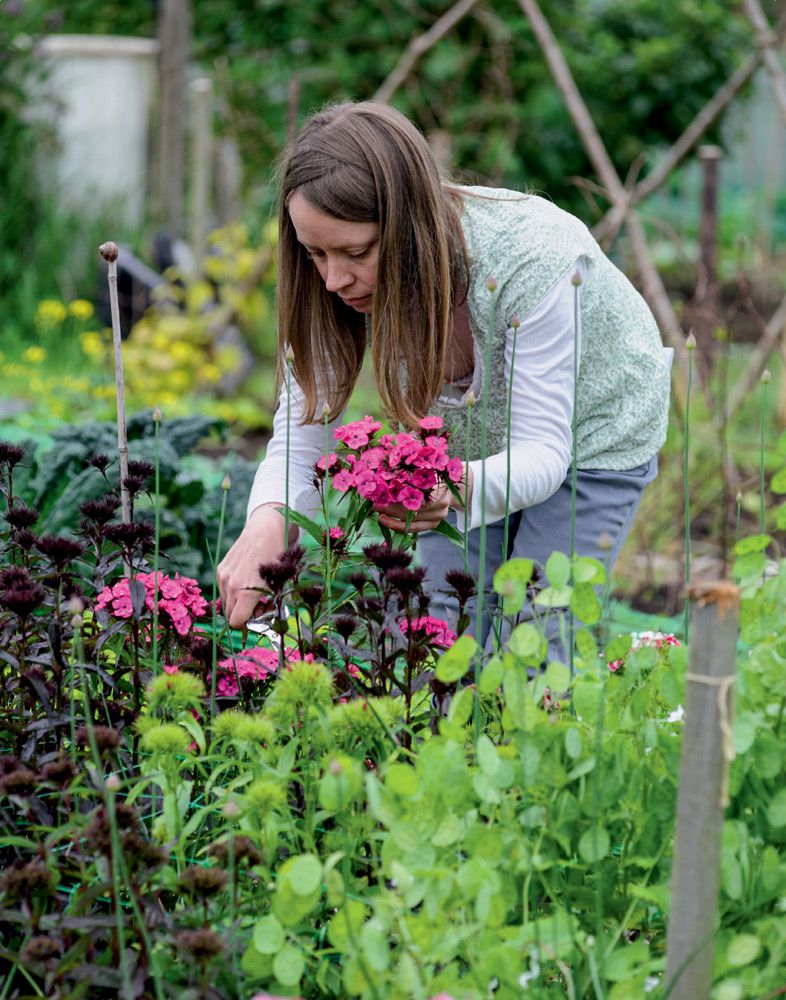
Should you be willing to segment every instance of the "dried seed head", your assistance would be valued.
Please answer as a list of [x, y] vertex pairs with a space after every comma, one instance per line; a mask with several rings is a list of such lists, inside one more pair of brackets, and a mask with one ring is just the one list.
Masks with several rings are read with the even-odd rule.
[[183, 931], [175, 935], [175, 942], [179, 948], [187, 952], [198, 962], [205, 963], [220, 954], [224, 949], [223, 940], [216, 932], [208, 928]]
[[110, 263], [114, 262], [118, 259], [119, 252], [118, 245], [111, 241], [107, 241], [99, 246], [99, 252], [106, 261]]
[[205, 867], [198, 865], [192, 865], [185, 870], [179, 881], [180, 888], [188, 894], [205, 898], [215, 895], [224, 889], [228, 882], [228, 873], [221, 868]]

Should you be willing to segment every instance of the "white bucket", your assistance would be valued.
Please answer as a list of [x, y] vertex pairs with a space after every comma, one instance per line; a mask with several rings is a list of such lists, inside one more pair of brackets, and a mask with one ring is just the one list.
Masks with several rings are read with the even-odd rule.
[[53, 124], [59, 147], [52, 161], [43, 165], [43, 183], [65, 206], [94, 214], [107, 212], [132, 227], [143, 222], [148, 173], [151, 112], [157, 89], [157, 68], [158, 42], [153, 39], [97, 35], [53, 35], [43, 38], [35, 48], [43, 63], [44, 80], [34, 96], [33, 116]]

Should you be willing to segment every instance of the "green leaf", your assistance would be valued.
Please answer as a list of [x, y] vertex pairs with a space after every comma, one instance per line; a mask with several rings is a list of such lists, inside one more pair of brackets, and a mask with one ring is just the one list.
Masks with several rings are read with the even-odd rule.
[[411, 766], [394, 762], [387, 769], [385, 775], [385, 784], [388, 789], [398, 795], [406, 798], [414, 796], [418, 788], [418, 776], [416, 772]]
[[572, 701], [577, 717], [583, 721], [592, 725], [598, 717], [602, 695], [602, 686], [596, 682], [579, 679], [575, 684], [572, 691]]
[[646, 962], [649, 956], [649, 946], [645, 940], [639, 940], [633, 943], [616, 948], [611, 954], [605, 958], [603, 965], [603, 972], [607, 979], [616, 982], [627, 979], [633, 972], [636, 967]]
[[575, 760], [581, 756], [583, 749], [583, 743], [579, 731], [575, 727], [571, 727], [566, 731], [565, 738], [565, 746], [568, 756]]
[[764, 551], [772, 540], [770, 535], [764, 534], [757, 534], [740, 539], [736, 544], [734, 548], [735, 555], [742, 556]]
[[473, 657], [478, 649], [478, 644], [472, 636], [464, 634], [449, 649], [444, 652], [437, 663], [436, 670], [436, 678], [444, 683], [450, 683], [460, 680], [468, 670]]
[[264, 955], [276, 954], [281, 948], [285, 941], [285, 933], [283, 927], [274, 915], [268, 915], [259, 919], [254, 926], [253, 937], [254, 946], [258, 952]]
[[549, 661], [546, 668], [543, 678], [545, 684], [553, 693], [558, 694], [566, 691], [570, 684], [570, 672], [568, 667], [560, 662], [556, 661]]
[[604, 828], [596, 826], [588, 828], [579, 840], [578, 849], [580, 856], [589, 863], [597, 862], [608, 855], [610, 848], [610, 837]]
[[786, 466], [777, 471], [772, 477], [770, 484], [770, 488], [773, 493], [782, 494], [786, 493]]
[[527, 595], [527, 586], [532, 574], [533, 566], [532, 560], [515, 558], [502, 565], [494, 574], [493, 585], [495, 592], [503, 597], [502, 606], [503, 615], [515, 615], [523, 608]]
[[786, 504], [782, 504], [776, 511], [776, 528], [781, 531], [786, 530]]
[[312, 854], [303, 854], [294, 858], [289, 862], [286, 874], [295, 893], [300, 896], [306, 896], [312, 894], [320, 887], [322, 879], [322, 865], [318, 857]]
[[305, 516], [301, 513], [289, 507], [289, 520], [304, 530], [309, 534], [321, 545], [323, 540], [324, 530], [321, 525]]
[[605, 659], [608, 663], [618, 659], [623, 659], [628, 653], [631, 647], [632, 642], [632, 638], [630, 634], [619, 636], [613, 639], [607, 646], [605, 654]]
[[478, 687], [481, 694], [491, 694], [498, 690], [501, 683], [504, 670], [503, 660], [498, 655], [491, 658], [482, 670]]
[[529, 665], [539, 665], [546, 654], [547, 648], [547, 641], [541, 632], [531, 623], [525, 622], [520, 624], [511, 632], [508, 645], [511, 653]]
[[477, 739], [476, 750], [478, 764], [481, 770], [487, 777], [492, 776], [496, 773], [500, 765], [500, 759], [496, 749], [487, 735], [483, 734]]
[[786, 789], [783, 788], [775, 793], [768, 807], [767, 814], [768, 820], [771, 826], [777, 828], [786, 826]]
[[272, 958], [269, 954], [261, 954], [252, 942], [247, 948], [242, 956], [240, 964], [241, 968], [247, 975], [256, 979], [263, 979], [270, 976], [272, 972]]
[[586, 629], [579, 629], [576, 633], [575, 638], [576, 648], [579, 655], [587, 666], [594, 664], [598, 656], [598, 649], [597, 644], [592, 634]]
[[568, 607], [570, 603], [572, 592], [572, 588], [568, 586], [559, 588], [551, 587], [547, 587], [538, 592], [533, 602], [539, 606], [549, 608]]
[[726, 945], [726, 960], [732, 966], [747, 966], [757, 958], [761, 950], [761, 942], [757, 936], [750, 934], [738, 934]]
[[761, 576], [764, 572], [766, 562], [766, 558], [763, 552], [754, 552], [739, 557], [735, 560], [733, 568], [734, 574], [737, 580], [743, 582], [749, 582]]
[[560, 589], [565, 588], [569, 583], [571, 572], [571, 562], [567, 555], [561, 552], [553, 552], [547, 560], [545, 568], [546, 575], [549, 582], [553, 588]]
[[471, 714], [474, 701], [474, 690], [470, 687], [464, 687], [454, 695], [450, 703], [448, 714], [448, 720], [458, 726], [464, 726], [467, 722]]
[[388, 943], [388, 937], [378, 925], [372, 920], [363, 925], [360, 936], [360, 941], [363, 951], [364, 958], [369, 964], [373, 970], [379, 973], [384, 972], [388, 966], [390, 958]]
[[592, 583], [596, 585], [601, 585], [605, 583], [607, 579], [607, 573], [605, 565], [595, 558], [585, 556], [575, 558], [573, 564], [573, 580], [574, 584], [581, 583]]
[[278, 953], [273, 962], [273, 971], [277, 980], [285, 986], [295, 986], [299, 984], [305, 969], [305, 964], [301, 951], [290, 944], [286, 944]]
[[593, 585], [589, 583], [578, 583], [573, 589], [570, 601], [571, 610], [579, 620], [588, 625], [592, 625], [598, 622], [602, 615], [602, 605]]
[[463, 534], [457, 530], [457, 528], [444, 519], [436, 527], [431, 530], [447, 538], [455, 544], [463, 548], [464, 542]]

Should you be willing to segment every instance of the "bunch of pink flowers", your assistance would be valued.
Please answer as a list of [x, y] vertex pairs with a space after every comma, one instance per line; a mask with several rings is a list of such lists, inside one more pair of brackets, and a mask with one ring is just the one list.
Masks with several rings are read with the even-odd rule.
[[[218, 673], [215, 692], [221, 697], [236, 697], [239, 692], [239, 682], [246, 678], [253, 682], [261, 682], [275, 674], [279, 663], [279, 652], [273, 649], [259, 646], [246, 649], [235, 655], [219, 661], [217, 665]], [[286, 661], [305, 659], [308, 663], [314, 660], [313, 654], [306, 654], [305, 658], [301, 657], [297, 649], [287, 647], [284, 654]]]
[[[152, 613], [155, 603], [156, 591], [158, 591], [158, 611], [162, 624], [169, 620], [179, 635], [184, 636], [189, 633], [194, 621], [205, 614], [209, 605], [202, 595], [197, 581], [176, 573], [173, 578], [161, 573], [157, 574], [138, 572], [135, 579], [145, 586], [145, 605]], [[116, 618], [130, 618], [133, 613], [129, 579], [124, 577], [112, 586], [105, 587], [96, 600], [95, 611], [105, 610]]]
[[327, 468], [332, 478], [332, 486], [341, 493], [353, 490], [377, 507], [399, 502], [408, 510], [416, 512], [429, 501], [432, 490], [439, 484], [459, 483], [463, 477], [464, 468], [461, 460], [448, 456], [448, 436], [439, 433], [443, 427], [442, 418], [429, 415], [420, 421], [418, 434], [404, 432], [376, 436], [382, 425], [369, 415], [362, 419], [335, 429], [335, 438], [345, 446], [341, 454], [333, 452], [320, 458], [316, 464], [318, 473], [324, 474]]
[[[646, 647], [659, 649], [671, 646], [680, 646], [681, 644], [674, 634], [648, 630], [632, 634], [631, 651]], [[624, 659], [621, 658], [608, 662], [608, 670], [618, 674], [624, 666]]]
[[399, 622], [399, 628], [405, 636], [410, 630], [415, 637], [426, 639], [431, 646], [446, 649], [453, 645], [457, 638], [456, 634], [449, 626], [447, 622], [442, 619], [431, 616], [423, 616], [412, 619], [411, 623], [404, 619]]

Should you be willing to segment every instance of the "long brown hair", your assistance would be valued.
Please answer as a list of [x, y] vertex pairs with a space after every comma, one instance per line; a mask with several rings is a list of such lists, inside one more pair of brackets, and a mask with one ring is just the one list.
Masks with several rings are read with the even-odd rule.
[[382, 404], [388, 414], [410, 428], [425, 414], [441, 388], [454, 305], [466, 295], [469, 265], [459, 217], [461, 196], [443, 182], [425, 138], [405, 116], [389, 106], [374, 101], [333, 105], [313, 115], [286, 150], [280, 168], [278, 323], [280, 347], [292, 346], [293, 372], [305, 396], [305, 422], [314, 422], [318, 403], [327, 403], [332, 418], [345, 406], [361, 368], [366, 342], [365, 318], [328, 291], [296, 236], [288, 211], [289, 199], [298, 190], [312, 207], [337, 219], [354, 222], [373, 222], [379, 225], [378, 268], [371, 317], [373, 366]]

